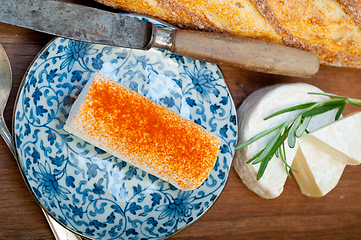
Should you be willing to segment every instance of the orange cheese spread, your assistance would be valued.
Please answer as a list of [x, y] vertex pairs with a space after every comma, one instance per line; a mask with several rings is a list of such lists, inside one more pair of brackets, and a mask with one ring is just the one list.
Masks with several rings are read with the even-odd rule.
[[105, 76], [97, 73], [92, 81], [88, 92], [82, 102], [67, 122], [64, 128], [68, 131], [104, 150], [142, 169], [171, 183], [177, 187], [184, 190], [194, 189], [201, 185], [209, 175], [215, 164], [220, 146], [220, 139], [202, 127], [166, 108], [158, 104], [138, 93], [127, 88]]

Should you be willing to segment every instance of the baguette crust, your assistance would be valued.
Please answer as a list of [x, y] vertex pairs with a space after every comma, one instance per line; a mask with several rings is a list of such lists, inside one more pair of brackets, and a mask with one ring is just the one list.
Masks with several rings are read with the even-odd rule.
[[126, 0], [95, 0], [99, 2], [114, 8], [143, 14], [160, 19], [181, 28], [225, 33], [245, 37], [266, 41], [279, 44], [283, 44], [281, 36], [275, 30], [260, 14], [252, 2], [247, 0], [197, 0], [156, 0], [134, 1], [129, 2]]
[[215, 164], [221, 143], [219, 137], [209, 132], [199, 125], [178, 115], [173, 111], [154, 102], [140, 94], [129, 89], [101, 74], [96, 74], [85, 87], [72, 108], [68, 119], [64, 127], [65, 130], [98, 147], [172, 184], [182, 190], [191, 190], [200, 186], [209, 175]]
[[117, 0], [95, 0], [112, 7], [132, 12], [140, 13], [160, 19], [182, 28], [218, 32], [256, 39], [278, 44], [284, 44], [296, 48], [312, 52], [318, 56], [321, 64], [342, 67], [361, 68], [361, 11], [361, 0], [287, 0], [283, 1], [273, 0], [148, 0], [141, 1]]
[[135, 13], [143, 14], [149, 16], [154, 17], [167, 22], [173, 25], [178, 27], [187, 29], [200, 30], [217, 31], [217, 30], [204, 21], [198, 16], [194, 14], [189, 10], [173, 1], [163, 0], [147, 0], [141, 1], [137, 0], [133, 1], [121, 0], [96, 0], [96, 1], [113, 8]]
[[[245, 37], [257, 39], [280, 44], [283, 44], [281, 36], [274, 29], [261, 15], [256, 8], [253, 3], [247, 0], [196, 0], [198, 1], [190, 0], [170, 0], [174, 3], [171, 10], [173, 12], [178, 12], [181, 8], [185, 8], [189, 10], [189, 16], [197, 16], [201, 19], [201, 22], [210, 30]], [[188, 17], [188, 15], [185, 15], [180, 21]], [[195, 23], [196, 27], [199, 24]]]
[[361, 0], [338, 0], [338, 2], [344, 6], [345, 10], [358, 26], [361, 27]]
[[319, 57], [320, 63], [333, 66], [354, 67], [361, 67], [361, 30], [354, 22], [344, 11], [342, 6], [335, 0], [324, 1], [320, 0], [286, 0], [282, 1], [274, 0], [252, 0], [256, 5], [261, 14], [273, 25], [278, 33], [281, 34], [286, 45], [297, 48], [313, 52]]

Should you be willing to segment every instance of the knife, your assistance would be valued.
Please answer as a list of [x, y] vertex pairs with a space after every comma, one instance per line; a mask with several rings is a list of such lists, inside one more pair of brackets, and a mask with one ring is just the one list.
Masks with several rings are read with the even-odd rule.
[[283, 75], [301, 77], [310, 77], [317, 73], [320, 65], [317, 56], [312, 53], [285, 46], [272, 44], [265, 42], [223, 34], [177, 29], [172, 31], [159, 28], [151, 23], [135, 19], [129, 16], [80, 5], [50, 0], [0, 0], [0, 22], [18, 26], [66, 38], [86, 42], [146, 50], [152, 47], [166, 49], [176, 54], [217, 64], [243, 68], [248, 70]]

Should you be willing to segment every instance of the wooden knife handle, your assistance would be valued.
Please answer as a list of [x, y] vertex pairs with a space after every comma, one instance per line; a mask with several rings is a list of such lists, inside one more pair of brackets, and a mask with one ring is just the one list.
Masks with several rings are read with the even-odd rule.
[[173, 31], [173, 43], [170, 50], [174, 53], [188, 57], [218, 64], [232, 66], [254, 71], [290, 76], [303, 77], [310, 77], [317, 73], [319, 66], [319, 61], [316, 55], [312, 53], [281, 45], [277, 45], [255, 40], [221, 34], [177, 29]]

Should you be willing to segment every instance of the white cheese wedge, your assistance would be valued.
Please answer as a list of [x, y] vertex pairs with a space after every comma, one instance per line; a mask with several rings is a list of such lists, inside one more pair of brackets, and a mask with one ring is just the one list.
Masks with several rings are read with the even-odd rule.
[[361, 112], [357, 112], [328, 125], [315, 131], [309, 134], [314, 137], [308, 140], [319, 147], [318, 148], [332, 155], [339, 161], [346, 164], [351, 165], [357, 165], [361, 163]]
[[[296, 111], [280, 115], [265, 121], [262, 119], [275, 112], [293, 106], [309, 102], [326, 100], [331, 99], [324, 96], [312, 95], [306, 94], [309, 92], [322, 92], [319, 88], [305, 83], [293, 83], [289, 84], [284, 84], [274, 85], [255, 91], [246, 98], [238, 109], [239, 129], [238, 145], [257, 134], [267, 129], [277, 126], [286, 121], [296, 116], [300, 111]], [[269, 199], [278, 197], [282, 193], [285, 182], [287, 178], [287, 173], [282, 159], [273, 157], [269, 163], [264, 174], [260, 180], [257, 180], [257, 175], [260, 165], [245, 164], [246, 162], [262, 149], [264, 148], [274, 135], [269, 133], [269, 135], [236, 152], [234, 160], [234, 168], [245, 185], [251, 190], [260, 196]], [[336, 111], [330, 111], [312, 118], [308, 130], [313, 131], [334, 121]], [[297, 151], [298, 146], [292, 149], [286, 147], [286, 157], [289, 165], [291, 165]]]
[[336, 186], [340, 179], [345, 168], [346, 164], [342, 163], [337, 160], [337, 156], [335, 156], [314, 144], [313, 138], [314, 137], [308, 134], [298, 139], [299, 147], [295, 158], [293, 162], [292, 167], [298, 171], [293, 173], [294, 176], [302, 193], [307, 196], [316, 197], [324, 196], [332, 190]]

